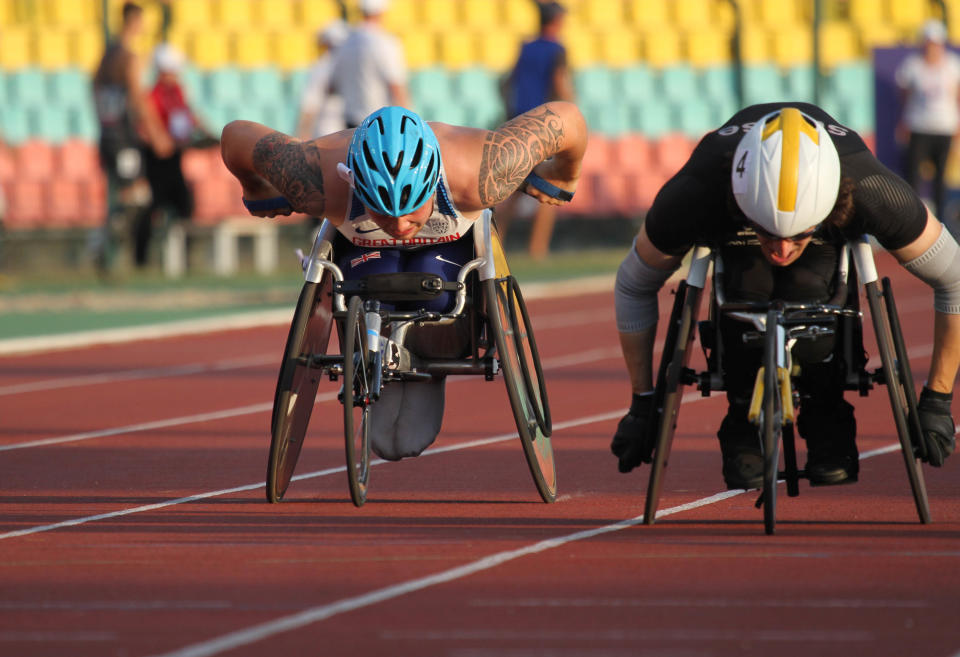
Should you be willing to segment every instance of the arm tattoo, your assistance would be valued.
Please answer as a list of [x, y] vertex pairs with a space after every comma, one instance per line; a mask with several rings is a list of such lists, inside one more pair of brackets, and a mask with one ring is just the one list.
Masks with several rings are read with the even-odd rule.
[[276, 188], [290, 203], [295, 210], [302, 211], [308, 202], [320, 205], [320, 211], [313, 207], [312, 212], [320, 214], [324, 204], [324, 189], [318, 148], [311, 143], [303, 143], [295, 141], [279, 132], [272, 132], [259, 139], [253, 150], [253, 163], [255, 170]]
[[482, 159], [479, 174], [479, 195], [483, 205], [489, 207], [505, 199], [520, 186], [524, 179], [536, 165], [558, 152], [564, 136], [562, 121], [556, 113], [547, 108], [535, 113], [526, 113], [515, 118], [489, 134], [483, 147]]

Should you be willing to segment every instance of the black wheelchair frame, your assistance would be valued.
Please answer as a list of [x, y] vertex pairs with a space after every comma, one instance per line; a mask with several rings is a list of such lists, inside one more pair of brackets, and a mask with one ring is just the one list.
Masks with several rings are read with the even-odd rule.
[[[425, 381], [449, 375], [481, 375], [491, 381], [502, 372], [526, 460], [543, 502], [556, 500], [556, 473], [551, 442], [552, 424], [545, 383], [531, 323], [518, 283], [511, 274], [488, 210], [474, 226], [475, 257], [461, 269], [457, 281], [445, 281], [434, 275], [415, 273], [376, 275], [359, 280], [345, 280], [332, 255], [336, 229], [327, 221], [322, 225], [309, 258], [304, 262], [305, 278], [287, 340], [274, 400], [266, 493], [269, 502], [280, 502], [289, 486], [301, 450], [321, 378], [343, 379], [338, 398], [342, 405], [348, 480], [352, 502], [359, 507], [366, 502], [370, 468], [369, 414], [384, 386], [396, 381]], [[420, 357], [405, 346], [407, 338], [426, 327], [452, 331], [465, 322], [470, 349], [462, 348], [460, 357]], [[456, 294], [454, 308], [446, 313], [418, 310], [401, 311], [381, 309], [381, 302], [426, 300], [446, 291]], [[336, 325], [340, 343], [340, 353], [327, 353], [332, 326]]]
[[[697, 323], [699, 308], [711, 261], [716, 270], [722, 266], [709, 247], [696, 247], [687, 277], [677, 288], [655, 384], [655, 407], [650, 429], [655, 437], [644, 514], [644, 524], [654, 523], [679, 412], [683, 385], [695, 385], [704, 397], [723, 389], [721, 344], [717, 319], [722, 313], [754, 324], [757, 330], [746, 337], [763, 343], [763, 363], [755, 386], [750, 415], [758, 426], [764, 461], [763, 489], [756, 506], [763, 507], [765, 533], [775, 533], [777, 483], [784, 478], [788, 496], [799, 495], [798, 480], [806, 475], [797, 465], [793, 425], [798, 397], [794, 391], [791, 350], [796, 340], [823, 334], [822, 321], [834, 319], [839, 326], [847, 369], [844, 386], [865, 396], [875, 383], [886, 384], [908, 478], [921, 524], [931, 522], [929, 502], [918, 457], [926, 456], [916, 408], [916, 394], [889, 278], [879, 281], [871, 247], [865, 238], [846, 244], [839, 262], [837, 292], [828, 304], [796, 304], [777, 302], [762, 304], [727, 303], [714, 280], [709, 321]], [[859, 289], [861, 285], [869, 306], [882, 366], [873, 372], [867, 371], [863, 348]], [[699, 329], [708, 365], [707, 370], [699, 373], [689, 368], [693, 339]], [[780, 469], [780, 448], [782, 444], [784, 468]], [[855, 274], [850, 271], [850, 259], [855, 264]]]

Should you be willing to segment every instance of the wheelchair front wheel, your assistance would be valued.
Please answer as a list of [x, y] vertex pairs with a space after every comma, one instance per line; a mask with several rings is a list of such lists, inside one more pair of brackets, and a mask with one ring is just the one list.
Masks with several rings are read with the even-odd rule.
[[762, 500], [765, 532], [769, 535], [774, 534], [776, 521], [776, 499], [779, 470], [779, 456], [782, 427], [782, 414], [780, 389], [778, 377], [777, 358], [778, 341], [777, 336], [777, 311], [770, 310], [767, 315], [764, 354], [762, 444], [764, 464]]
[[370, 468], [369, 422], [370, 406], [370, 364], [369, 353], [366, 347], [366, 330], [365, 311], [361, 297], [354, 297], [350, 300], [344, 325], [343, 363], [343, 379], [342, 402], [344, 414], [344, 430], [347, 474], [352, 503], [359, 508], [366, 500]]
[[[484, 281], [486, 296], [490, 305], [487, 314], [515, 421], [530, 471], [542, 500], [548, 503], [555, 501], [557, 492], [556, 470], [550, 435], [552, 428], [546, 391], [532, 330], [516, 281], [509, 275]], [[532, 375], [537, 377], [536, 383], [532, 379]]]
[[325, 272], [319, 283], [307, 282], [302, 288], [288, 335], [275, 393], [271, 426], [271, 444], [268, 461], [266, 495], [269, 502], [276, 503], [282, 499], [287, 489], [300, 454], [307, 428], [315, 402], [317, 389], [323, 372], [314, 362], [313, 356], [326, 355], [333, 321], [332, 310], [331, 276]]

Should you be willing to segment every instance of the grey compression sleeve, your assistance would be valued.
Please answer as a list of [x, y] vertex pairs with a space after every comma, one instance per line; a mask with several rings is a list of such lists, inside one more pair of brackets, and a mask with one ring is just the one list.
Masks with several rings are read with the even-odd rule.
[[658, 319], [658, 308], [657, 293], [675, 270], [666, 270], [650, 267], [638, 255], [634, 242], [628, 254], [619, 267], [616, 278], [615, 291], [615, 300], [617, 327], [620, 332], [624, 333], [641, 331], [655, 325]]
[[934, 307], [936, 311], [947, 314], [960, 314], [960, 247], [945, 226], [942, 226], [940, 235], [927, 251], [916, 258], [903, 264], [906, 269], [933, 288], [934, 292]]

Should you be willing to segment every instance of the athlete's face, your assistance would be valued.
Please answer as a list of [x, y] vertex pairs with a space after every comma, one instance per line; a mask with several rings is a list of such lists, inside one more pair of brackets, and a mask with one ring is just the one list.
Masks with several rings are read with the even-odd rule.
[[812, 239], [812, 235], [799, 239], [769, 237], [758, 233], [758, 238], [762, 254], [772, 264], [776, 266], [788, 266], [798, 259]]
[[415, 236], [423, 227], [433, 211], [433, 200], [431, 199], [412, 213], [398, 217], [378, 213], [367, 206], [367, 215], [376, 223], [378, 227], [392, 237], [399, 239], [409, 239]]

